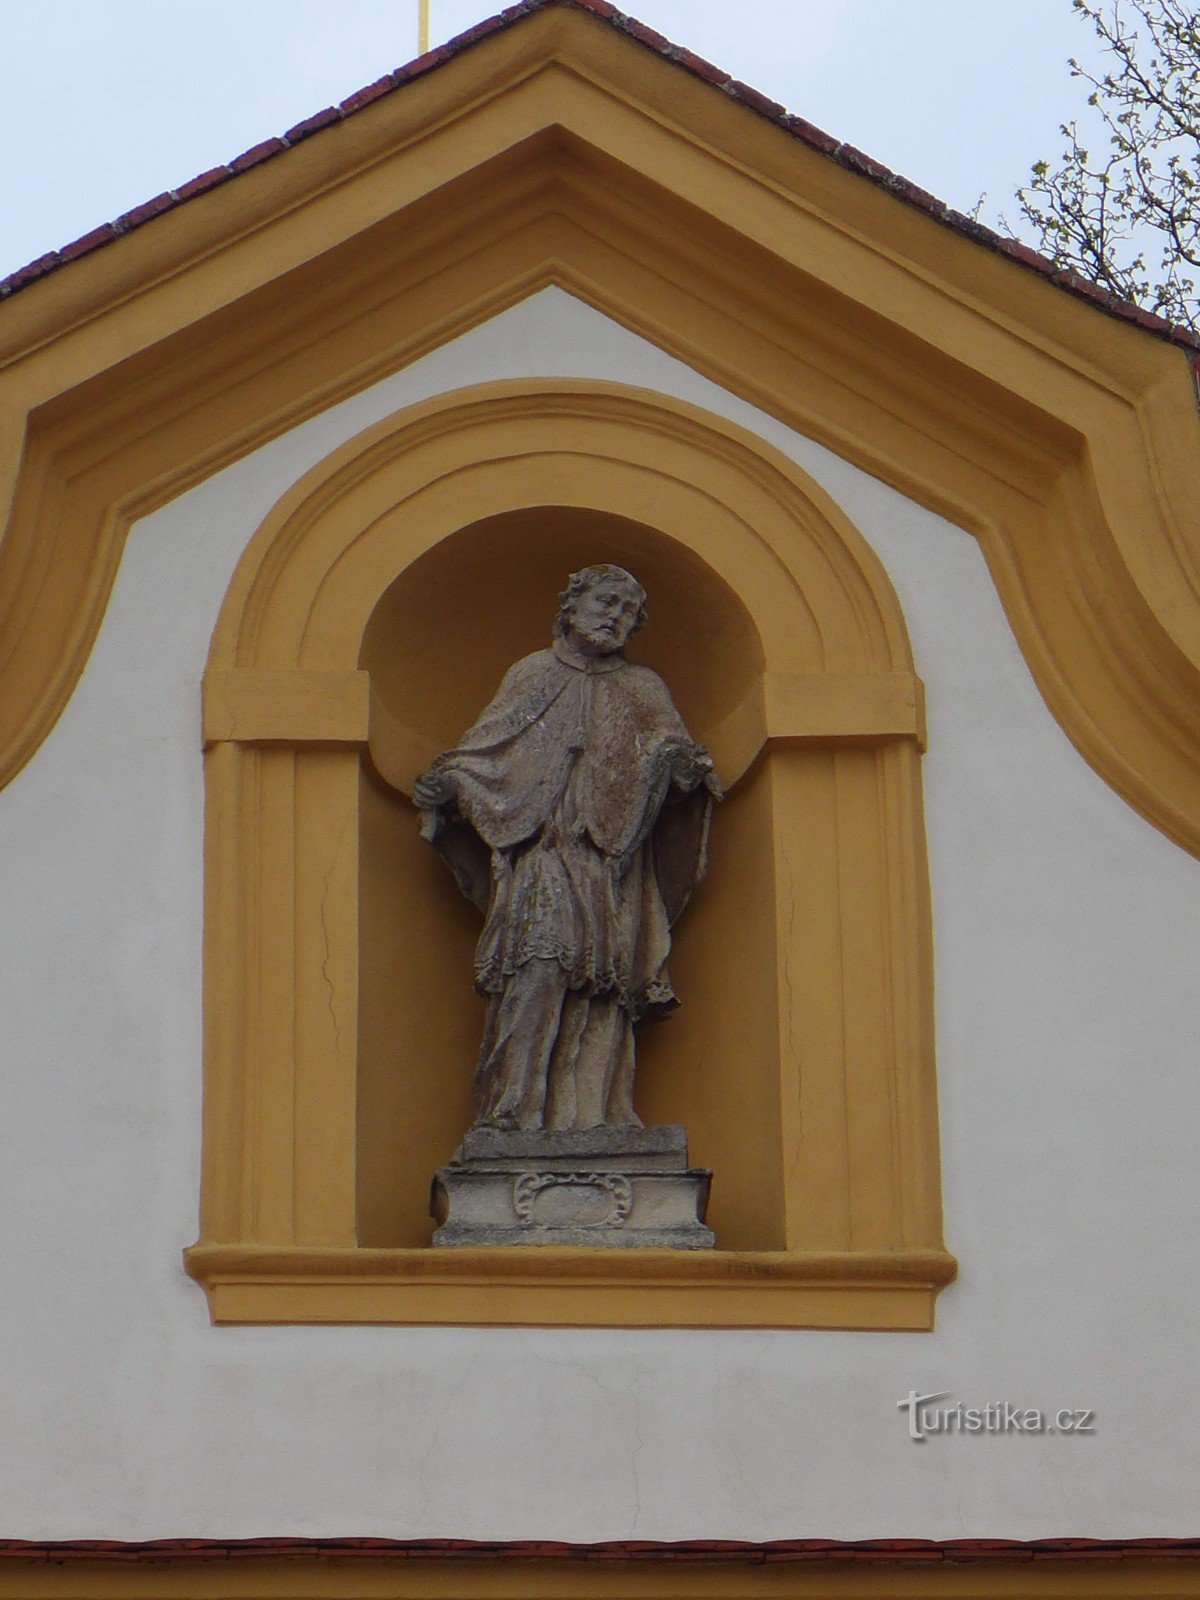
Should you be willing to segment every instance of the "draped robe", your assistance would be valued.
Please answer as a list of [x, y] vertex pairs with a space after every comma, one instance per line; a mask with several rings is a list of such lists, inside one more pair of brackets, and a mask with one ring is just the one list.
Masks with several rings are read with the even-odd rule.
[[561, 639], [510, 668], [495, 698], [455, 748], [436, 758], [427, 776], [449, 778], [455, 799], [423, 814], [423, 830], [445, 857], [464, 893], [486, 913], [475, 961], [475, 987], [490, 1001], [475, 1083], [478, 1120], [495, 1126], [575, 1127], [638, 1122], [632, 1106], [633, 1022], [663, 1015], [677, 1003], [666, 970], [671, 927], [704, 872], [711, 799], [720, 792], [702, 747], [692, 740], [660, 677], [615, 653], [585, 657]]

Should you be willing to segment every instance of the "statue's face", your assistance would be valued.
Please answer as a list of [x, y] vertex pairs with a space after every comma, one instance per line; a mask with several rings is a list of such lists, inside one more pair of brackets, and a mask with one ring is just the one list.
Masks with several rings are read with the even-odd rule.
[[596, 583], [572, 601], [570, 613], [570, 635], [578, 648], [589, 654], [607, 654], [622, 649], [633, 631], [642, 605], [642, 595], [625, 583], [616, 580]]

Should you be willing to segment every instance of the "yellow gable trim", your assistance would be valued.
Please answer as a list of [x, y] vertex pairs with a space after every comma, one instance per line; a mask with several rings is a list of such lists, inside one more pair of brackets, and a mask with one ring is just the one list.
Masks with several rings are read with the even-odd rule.
[[485, 42], [352, 119], [22, 292], [0, 316], [0, 503], [14, 506], [0, 558], [0, 778], [11, 778], [47, 734], [85, 664], [130, 522], [259, 443], [547, 283], [558, 283], [791, 426], [815, 437], [979, 537], [1017, 638], [1052, 710], [1085, 757], [1127, 800], [1184, 847], [1200, 854], [1200, 445], [1189, 365], [1184, 354], [1057, 292], [1042, 279], [971, 244], [582, 14], [553, 9]]

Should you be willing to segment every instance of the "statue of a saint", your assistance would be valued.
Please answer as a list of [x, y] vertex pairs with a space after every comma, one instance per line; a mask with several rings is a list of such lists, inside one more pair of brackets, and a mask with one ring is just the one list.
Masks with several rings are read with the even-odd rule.
[[561, 597], [552, 646], [516, 662], [479, 720], [418, 779], [412, 794], [422, 813], [422, 832], [445, 857], [463, 891], [487, 915], [475, 960], [475, 987], [489, 1002], [475, 1080], [477, 1126], [519, 1130], [641, 1126], [633, 1107], [634, 1024], [662, 1016], [677, 1003], [665, 968], [672, 926], [704, 872], [709, 815], [720, 790], [708, 752], [691, 738], [662, 680], [651, 670], [625, 661], [623, 646], [645, 619], [645, 592], [633, 576], [620, 567], [599, 564], [573, 574]]

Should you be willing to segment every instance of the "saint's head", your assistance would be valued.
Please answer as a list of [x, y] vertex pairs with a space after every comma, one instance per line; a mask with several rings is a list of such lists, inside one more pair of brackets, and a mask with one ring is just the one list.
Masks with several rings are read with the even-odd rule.
[[633, 632], [646, 623], [645, 591], [633, 575], [623, 568], [609, 564], [597, 564], [572, 574], [565, 589], [559, 597], [559, 607], [554, 630], [583, 654], [597, 655], [613, 653], [622, 649]]

